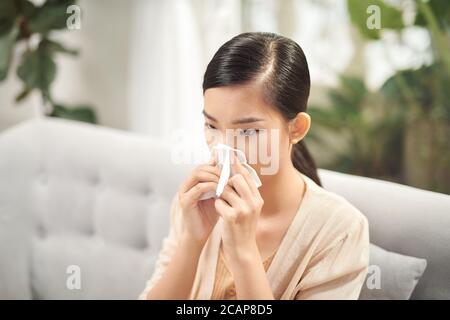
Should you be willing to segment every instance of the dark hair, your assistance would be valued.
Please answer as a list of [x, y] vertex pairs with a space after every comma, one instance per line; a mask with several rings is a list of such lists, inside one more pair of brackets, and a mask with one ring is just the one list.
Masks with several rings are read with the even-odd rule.
[[[293, 119], [298, 113], [306, 111], [310, 88], [310, 76], [306, 58], [300, 46], [293, 40], [273, 33], [261, 32], [251, 32], [238, 35], [228, 41], [219, 48], [208, 65], [204, 75], [203, 86], [203, 93], [210, 88], [242, 84], [258, 79], [262, 80], [263, 90], [266, 101], [277, 108], [287, 120]], [[294, 167], [320, 185], [321, 184], [316, 165], [303, 140], [301, 140], [293, 146], [291, 157]]]

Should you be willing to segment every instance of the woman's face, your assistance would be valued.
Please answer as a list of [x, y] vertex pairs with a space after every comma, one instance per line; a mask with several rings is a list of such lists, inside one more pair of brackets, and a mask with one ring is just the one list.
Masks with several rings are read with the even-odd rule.
[[204, 116], [205, 122], [204, 127], [207, 144], [211, 148], [218, 143], [223, 143], [244, 152], [248, 162], [258, 173], [263, 181], [265, 175], [272, 175], [277, 174], [280, 167], [290, 162], [290, 152], [291, 148], [288, 123], [276, 109], [264, 101], [262, 93], [255, 83], [250, 84], [212, 88], [205, 91], [204, 96]]

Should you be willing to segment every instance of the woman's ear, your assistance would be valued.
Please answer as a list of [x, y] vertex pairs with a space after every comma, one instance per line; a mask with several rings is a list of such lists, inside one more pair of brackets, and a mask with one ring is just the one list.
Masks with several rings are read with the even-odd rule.
[[297, 143], [305, 137], [309, 130], [311, 122], [311, 119], [309, 115], [305, 112], [301, 112], [296, 115], [296, 117], [291, 120], [290, 119], [289, 128], [289, 135], [290, 141], [293, 145]]

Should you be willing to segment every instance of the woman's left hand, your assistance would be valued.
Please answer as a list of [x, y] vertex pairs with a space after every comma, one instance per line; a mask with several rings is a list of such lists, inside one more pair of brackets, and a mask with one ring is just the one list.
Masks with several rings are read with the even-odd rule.
[[242, 165], [233, 153], [232, 166], [234, 174], [229, 180], [220, 198], [215, 200], [215, 207], [217, 211], [223, 219], [223, 233], [222, 237], [224, 250], [227, 255], [231, 255], [232, 260], [250, 259], [254, 258], [255, 251], [259, 251], [256, 244], [256, 236], [257, 224], [264, 202], [260, 194], [256, 185], [247, 169]]

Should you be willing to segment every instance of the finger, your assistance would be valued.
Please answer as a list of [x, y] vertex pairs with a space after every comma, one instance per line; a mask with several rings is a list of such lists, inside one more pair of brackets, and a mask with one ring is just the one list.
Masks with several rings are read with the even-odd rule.
[[222, 191], [221, 198], [223, 199], [230, 205], [236, 209], [238, 209], [243, 205], [243, 201], [238, 194], [230, 185], [226, 185], [223, 192]]
[[233, 171], [242, 175], [247, 183], [251, 191], [256, 196], [259, 192], [257, 187], [247, 168], [246, 169], [242, 163], [240, 163], [240, 162], [236, 155], [235, 156], [233, 152], [233, 156], [234, 158], [232, 163], [233, 169]]
[[213, 182], [200, 182], [194, 186], [188, 191], [185, 193], [185, 197], [190, 200], [191, 200], [191, 203], [194, 203], [198, 201], [201, 196], [205, 193], [209, 191], [214, 191], [217, 187], [217, 183]]
[[206, 165], [202, 165], [198, 167], [197, 166], [197, 171], [206, 171], [214, 174], [218, 176], [220, 176], [220, 169], [216, 166], [211, 165], [207, 164]]
[[238, 173], [238, 174], [233, 175], [229, 180], [229, 185], [231, 185], [236, 191], [240, 197], [247, 201], [251, 201], [254, 196], [247, 182], [242, 175]]
[[188, 191], [197, 184], [201, 182], [216, 182], [216, 184], [219, 180], [219, 176], [210, 172], [206, 171], [197, 171], [190, 176], [187, 181], [186, 181], [180, 186], [180, 190], [182, 193], [186, 193]]
[[213, 166], [217, 164], [216, 158], [214, 154], [211, 154], [211, 156], [207, 164], [211, 166]]
[[191, 174], [185, 182], [180, 185], [180, 192], [184, 193], [200, 182], [218, 182], [220, 176], [220, 172], [219, 168], [207, 165], [203, 165], [196, 168]]
[[217, 211], [222, 218], [229, 220], [229, 219], [233, 219], [235, 216], [234, 209], [227, 203], [223, 199], [217, 198], [214, 203], [216, 211]]

